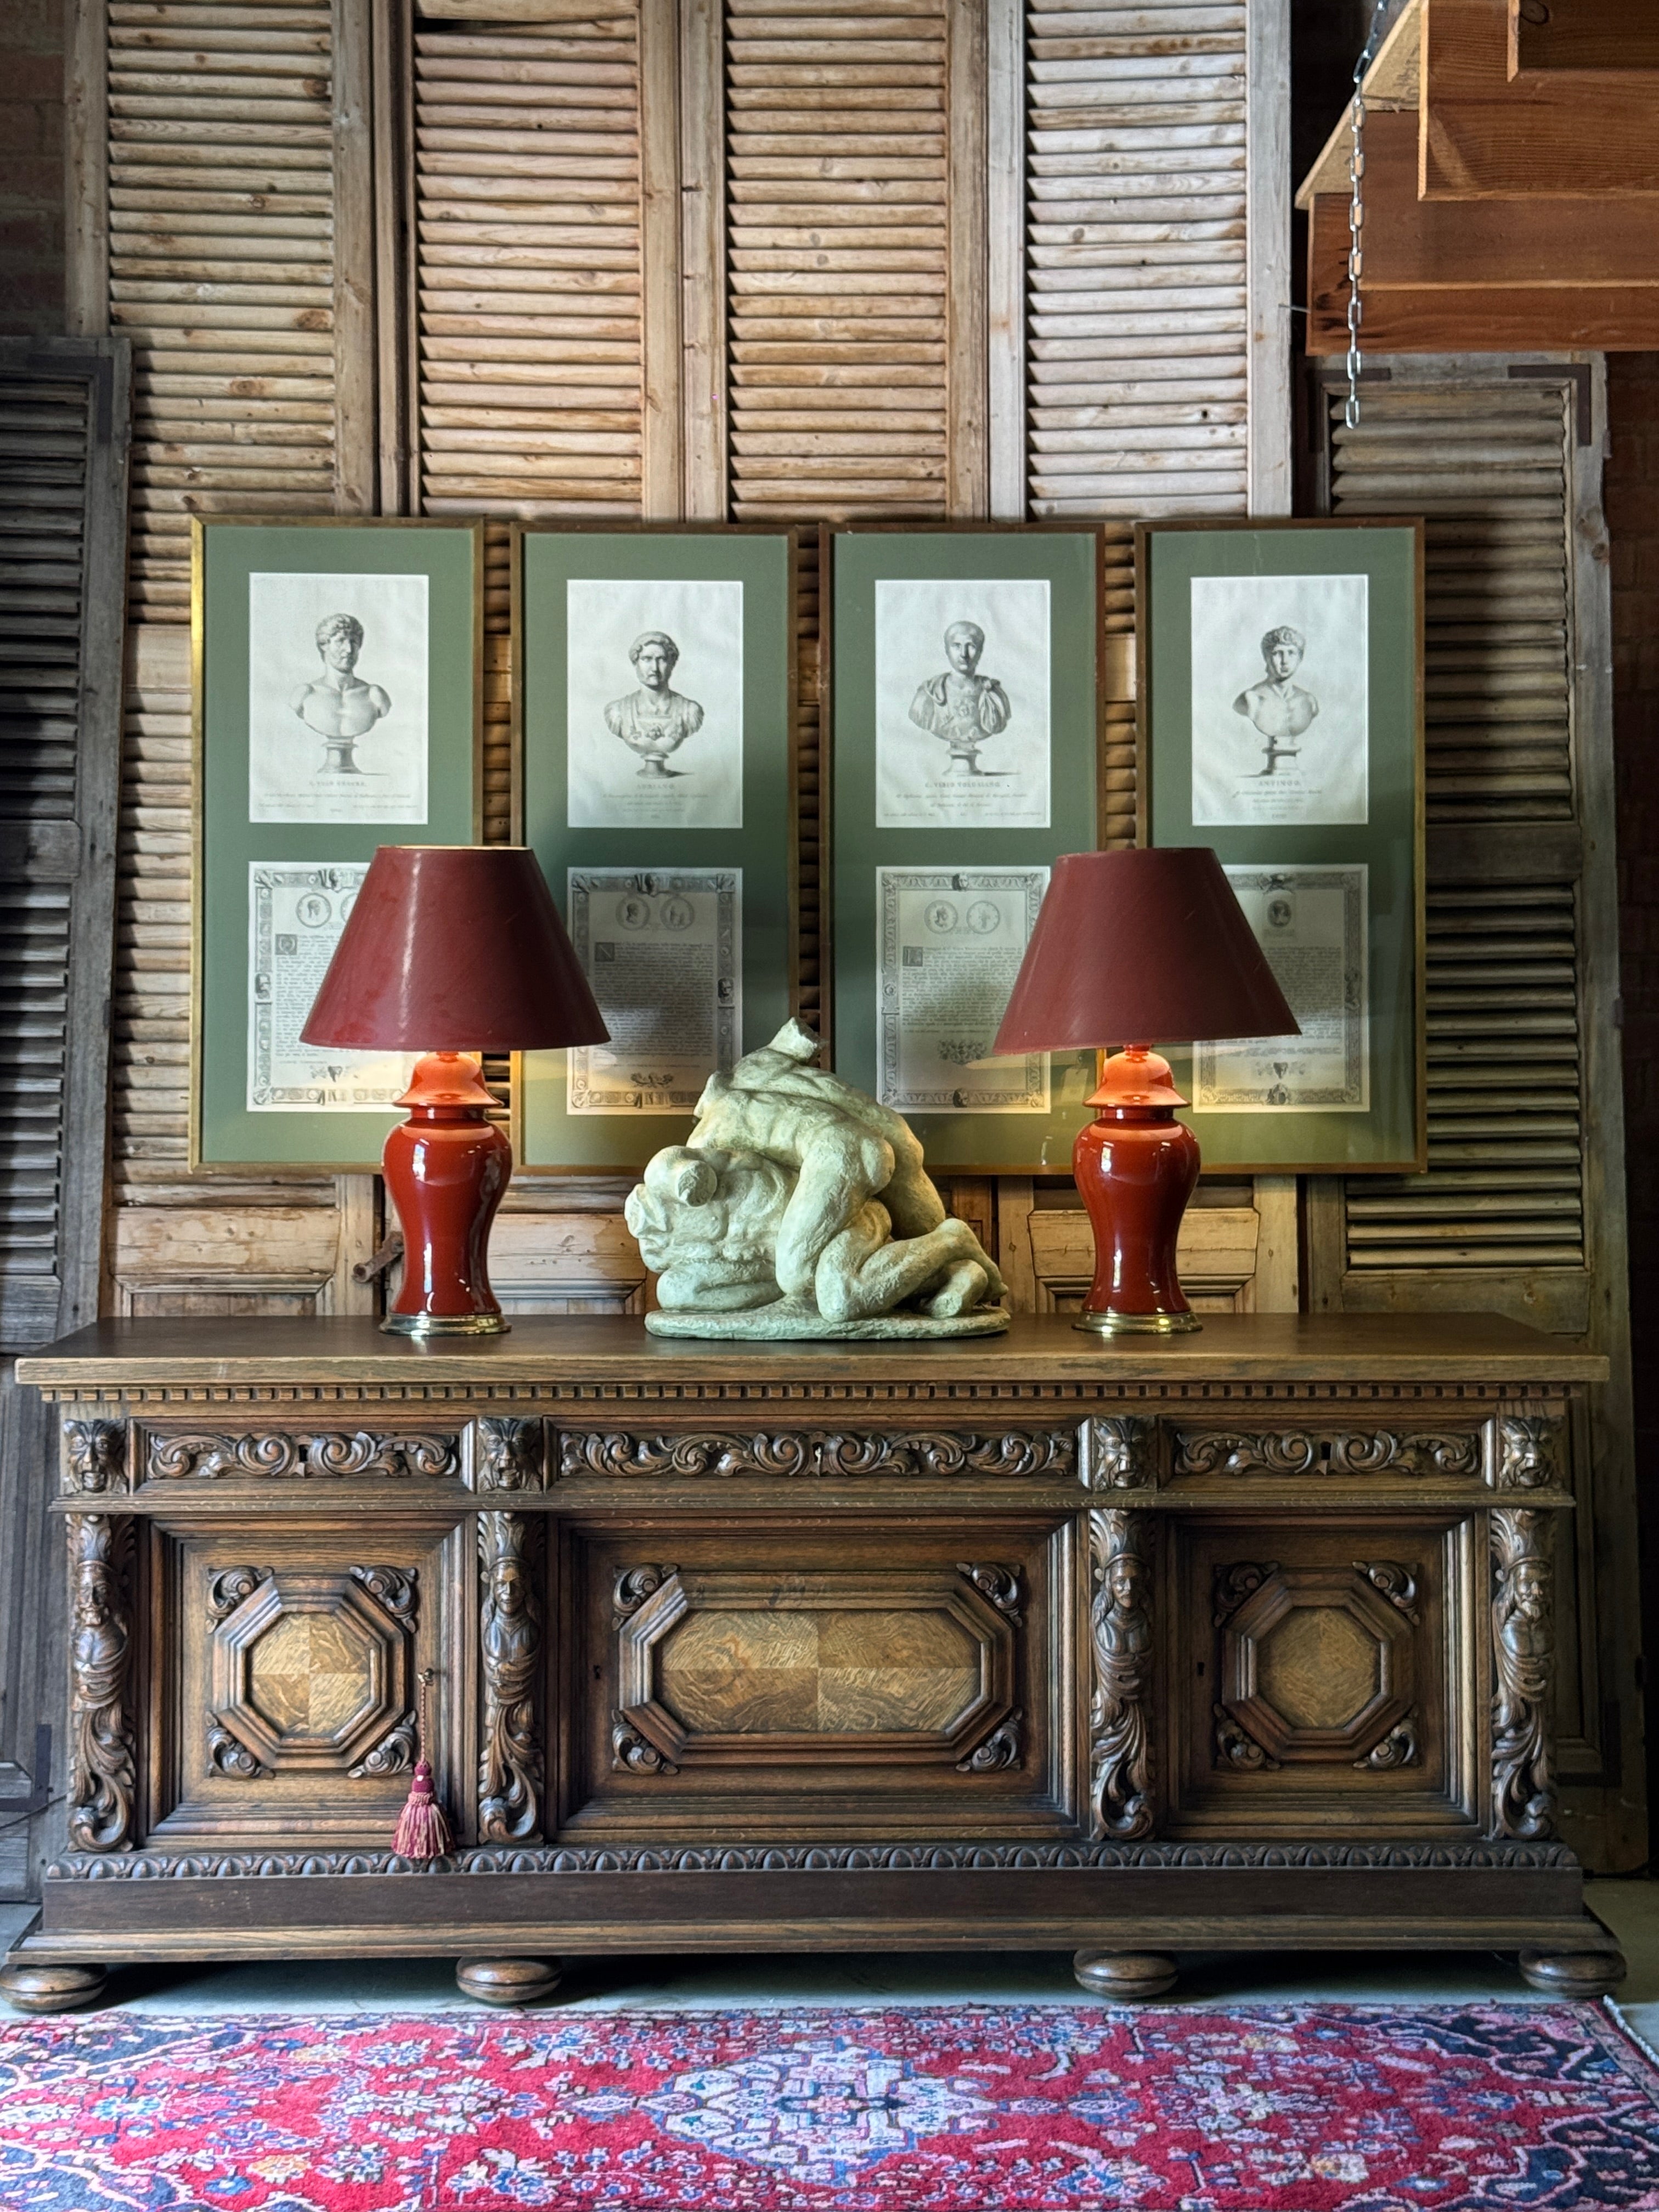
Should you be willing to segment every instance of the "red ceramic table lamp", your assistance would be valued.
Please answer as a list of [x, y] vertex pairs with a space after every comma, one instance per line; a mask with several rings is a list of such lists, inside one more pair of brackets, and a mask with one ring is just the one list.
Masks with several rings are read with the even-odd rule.
[[1073, 1170], [1094, 1231], [1097, 1270], [1078, 1328], [1101, 1333], [1187, 1331], [1199, 1328], [1179, 1285], [1176, 1255], [1179, 1224], [1200, 1171], [1200, 1145], [1173, 1109], [1188, 1103], [1173, 1086], [1170, 1066], [1144, 1042], [1235, 1039], [1300, 1032], [1214, 852], [1202, 848], [1087, 853], [1059, 859], [994, 1043], [997, 1055], [1073, 1048], [1125, 1046], [1103, 1063], [1099, 1086], [1088, 1103], [1099, 1110], [1075, 1140]]
[[386, 1138], [382, 1168], [405, 1238], [402, 1288], [382, 1328], [412, 1335], [497, 1334], [507, 1328], [487, 1278], [489, 1226], [512, 1172], [511, 1143], [486, 1116], [495, 1103], [470, 1054], [599, 1042], [609, 1036], [532, 852], [513, 847], [381, 847], [375, 853], [301, 1036], [304, 1042], [343, 1048], [421, 1052], [408, 1091], [399, 1101], [410, 1113]]

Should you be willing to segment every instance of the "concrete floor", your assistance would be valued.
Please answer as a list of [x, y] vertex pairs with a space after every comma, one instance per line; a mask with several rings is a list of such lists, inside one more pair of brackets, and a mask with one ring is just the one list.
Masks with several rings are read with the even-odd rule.
[[[592, 2011], [930, 2002], [1089, 2002], [1071, 1978], [1068, 1954], [1054, 1953], [921, 1954], [895, 1950], [811, 1957], [781, 1954], [695, 1958], [621, 1957], [573, 1961], [556, 2002], [562, 2008]], [[125, 1969], [112, 1979], [108, 2002], [127, 2008], [176, 2014], [283, 2012], [312, 2014], [473, 2009], [456, 1991], [452, 1960], [405, 1960]], [[1492, 1954], [1233, 1954], [1185, 1956], [1176, 1998], [1194, 2005], [1303, 2002], [1420, 2002], [1533, 1999], [1510, 1959]], [[1619, 2007], [1634, 2032], [1659, 2051], [1659, 1881], [1610, 1879], [1588, 1884], [1589, 1904], [1619, 1938], [1631, 1965]], [[29, 1908], [0, 1906], [0, 1947], [14, 1939], [33, 1917]]]

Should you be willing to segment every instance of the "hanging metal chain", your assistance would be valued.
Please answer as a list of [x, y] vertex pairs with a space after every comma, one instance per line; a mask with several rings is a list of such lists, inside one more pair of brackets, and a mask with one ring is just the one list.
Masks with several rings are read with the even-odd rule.
[[1350, 112], [1350, 243], [1347, 268], [1349, 295], [1347, 311], [1348, 346], [1346, 360], [1348, 386], [1345, 413], [1346, 428], [1355, 428], [1361, 419], [1359, 387], [1363, 362], [1360, 342], [1362, 316], [1363, 232], [1364, 221], [1364, 182], [1365, 163], [1363, 133], [1366, 118], [1364, 82], [1377, 51], [1391, 0], [1376, 0], [1368, 34], [1353, 70], [1353, 92]]

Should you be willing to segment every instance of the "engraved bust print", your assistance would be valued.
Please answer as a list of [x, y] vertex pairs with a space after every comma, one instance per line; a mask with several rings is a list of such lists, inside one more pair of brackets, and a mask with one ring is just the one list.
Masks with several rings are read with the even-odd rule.
[[356, 676], [356, 665], [364, 641], [363, 625], [350, 614], [337, 613], [325, 617], [316, 630], [316, 646], [323, 663], [323, 674], [295, 690], [290, 703], [296, 716], [325, 741], [327, 769], [332, 773], [361, 774], [355, 758], [355, 743], [391, 711], [391, 701], [386, 690]]
[[703, 726], [704, 710], [700, 703], [672, 690], [671, 679], [681, 650], [668, 633], [654, 630], [642, 633], [629, 648], [629, 657], [639, 679], [638, 689], [605, 707], [605, 720], [609, 732], [640, 756], [639, 776], [654, 780], [688, 773], [666, 765], [671, 756]]
[[976, 672], [985, 644], [985, 631], [975, 622], [952, 622], [943, 635], [948, 668], [920, 685], [909, 710], [910, 721], [945, 742], [949, 750], [948, 770], [961, 774], [981, 775], [977, 754], [985, 739], [1006, 729], [1012, 715], [1008, 696], [1000, 681]]
[[1287, 624], [1268, 630], [1261, 643], [1266, 673], [1264, 679], [1247, 688], [1233, 701], [1235, 713], [1246, 716], [1267, 741], [1266, 766], [1256, 773], [1266, 777], [1274, 775], [1279, 760], [1296, 757], [1299, 748], [1285, 741], [1302, 736], [1320, 712], [1317, 697], [1292, 680], [1306, 651], [1304, 635]]

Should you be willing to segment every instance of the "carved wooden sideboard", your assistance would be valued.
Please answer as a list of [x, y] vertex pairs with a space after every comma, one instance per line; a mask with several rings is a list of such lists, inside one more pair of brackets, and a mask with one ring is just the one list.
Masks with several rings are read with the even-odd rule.
[[[420, 1346], [360, 1320], [104, 1323], [20, 1365], [62, 1416], [57, 1504], [67, 1539], [72, 1659], [66, 1838], [46, 1881], [42, 1917], [7, 1962], [5, 1994], [40, 2010], [89, 2002], [111, 1961], [448, 1953], [472, 1994], [508, 2002], [552, 1988], [561, 1954], [733, 1948], [1070, 1947], [1088, 1988], [1142, 1996], [1170, 1985], [1179, 1948], [1365, 1946], [1514, 1948], [1538, 1986], [1599, 1991], [1624, 1971], [1551, 1824], [1553, 1529], [1572, 1507], [1558, 1443], [1571, 1395], [1604, 1377], [1600, 1357], [1498, 1318], [1226, 1316], [1188, 1339], [1098, 1343], [1056, 1317], [1021, 1318], [1005, 1338], [951, 1345], [752, 1346], [653, 1340], [629, 1318], [523, 1320], [501, 1340]], [[433, 1756], [456, 1846], [430, 1867], [392, 1854], [428, 1674]]]

